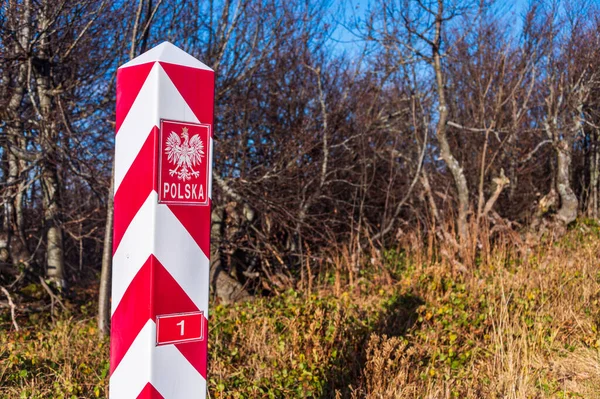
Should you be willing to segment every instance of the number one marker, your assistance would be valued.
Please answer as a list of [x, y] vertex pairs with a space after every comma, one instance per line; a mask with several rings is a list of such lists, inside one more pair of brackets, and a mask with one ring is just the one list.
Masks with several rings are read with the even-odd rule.
[[110, 377], [109, 398], [114, 399], [205, 399], [208, 321], [211, 184], [213, 141], [214, 72], [198, 60], [171, 44], [165, 42], [120, 67], [117, 73], [117, 105], [116, 110], [114, 222]]

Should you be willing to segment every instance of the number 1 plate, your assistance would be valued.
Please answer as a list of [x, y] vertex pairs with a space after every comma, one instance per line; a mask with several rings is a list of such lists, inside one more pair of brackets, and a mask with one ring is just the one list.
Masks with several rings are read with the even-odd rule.
[[157, 337], [156, 340], [156, 345], [175, 344], [203, 340], [204, 322], [203, 312], [197, 312], [181, 313], [175, 314], [157, 315], [156, 326]]

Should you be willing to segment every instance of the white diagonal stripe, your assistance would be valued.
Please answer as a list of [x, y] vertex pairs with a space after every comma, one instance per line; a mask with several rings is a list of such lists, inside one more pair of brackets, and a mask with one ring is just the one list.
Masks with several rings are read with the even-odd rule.
[[122, 124], [116, 136], [115, 143], [115, 154], [114, 192], [116, 193], [125, 176], [138, 154], [153, 128], [160, 125], [160, 119], [169, 119], [194, 123], [200, 123], [173, 83], [159, 63], [155, 63], [144, 84]]
[[198, 308], [207, 314], [208, 306], [209, 280], [209, 260], [190, 234], [172, 212], [167, 205], [158, 204], [156, 214], [156, 225], [161, 227], [156, 232], [154, 255], [177, 282]]
[[174, 345], [166, 345], [153, 347], [153, 355], [152, 384], [165, 399], [194, 398], [201, 398], [205, 397], [206, 387], [206, 381], [202, 375], [196, 370]]
[[157, 193], [154, 191], [151, 192], [130, 223], [113, 257], [112, 284], [112, 306], [111, 314], [113, 314], [134, 277], [138, 272], [152, 253], [152, 249], [154, 241], [155, 217], [155, 209], [157, 205]]
[[155, 64], [152, 68], [117, 133], [115, 140], [114, 193], [116, 193], [122, 181], [146, 140], [152, 129], [158, 125], [157, 110], [158, 81], [159, 77], [159, 65]]
[[155, 323], [151, 320], [148, 321], [138, 335], [119, 364], [110, 377], [109, 385], [110, 399], [131, 399], [136, 398], [145, 386], [151, 379], [152, 371], [152, 349], [155, 343], [156, 332]]
[[200, 123], [199, 121], [187, 103], [160, 64], [156, 63], [159, 67], [159, 81], [158, 104], [159, 119], [167, 119], [181, 122]]

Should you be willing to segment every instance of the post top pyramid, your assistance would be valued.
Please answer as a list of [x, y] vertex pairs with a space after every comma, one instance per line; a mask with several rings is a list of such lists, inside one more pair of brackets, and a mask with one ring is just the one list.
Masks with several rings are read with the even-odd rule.
[[140, 55], [132, 60], [120, 66], [120, 68], [124, 68], [159, 61], [200, 69], [212, 71], [212, 69], [178, 47], [166, 41]]

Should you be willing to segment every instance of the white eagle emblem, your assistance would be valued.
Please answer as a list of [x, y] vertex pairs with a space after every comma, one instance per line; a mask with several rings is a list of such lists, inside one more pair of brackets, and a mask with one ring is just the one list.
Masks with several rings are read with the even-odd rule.
[[196, 178], [199, 176], [199, 172], [194, 170], [194, 167], [201, 164], [204, 154], [204, 146], [198, 134], [194, 135], [190, 140], [187, 127], [183, 127], [181, 135], [184, 141], [182, 142], [180, 137], [176, 132], [172, 131], [167, 139], [165, 150], [169, 162], [175, 164], [176, 168], [168, 170], [171, 176], [177, 174], [178, 179], [185, 181], [190, 180], [192, 176]]

